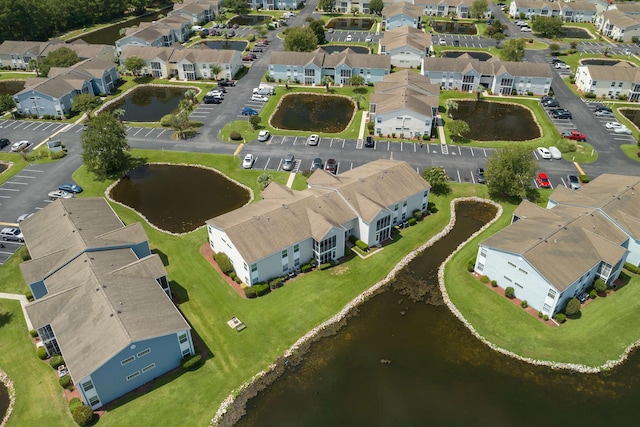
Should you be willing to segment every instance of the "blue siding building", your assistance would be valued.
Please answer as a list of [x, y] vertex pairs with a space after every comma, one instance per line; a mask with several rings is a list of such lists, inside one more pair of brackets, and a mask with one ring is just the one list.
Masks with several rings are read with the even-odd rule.
[[59, 199], [20, 224], [32, 259], [20, 265], [22, 273], [36, 300], [25, 308], [49, 356], [56, 354], [62, 355], [70, 375], [86, 404], [96, 409], [180, 365], [181, 358], [195, 352], [189, 326], [170, 298], [171, 291], [161, 259], [150, 251], [146, 235], [140, 223], [124, 226], [105, 200], [101, 198]]

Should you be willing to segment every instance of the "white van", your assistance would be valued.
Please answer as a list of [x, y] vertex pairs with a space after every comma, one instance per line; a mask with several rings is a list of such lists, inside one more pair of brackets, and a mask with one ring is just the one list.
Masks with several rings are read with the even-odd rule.
[[198, 32], [203, 30], [203, 27], [198, 25], [195, 25], [191, 27], [191, 31], [194, 32]]
[[551, 158], [554, 159], [562, 159], [562, 154], [558, 148], [554, 146], [550, 146], [549, 149], [549, 153], [551, 154]]

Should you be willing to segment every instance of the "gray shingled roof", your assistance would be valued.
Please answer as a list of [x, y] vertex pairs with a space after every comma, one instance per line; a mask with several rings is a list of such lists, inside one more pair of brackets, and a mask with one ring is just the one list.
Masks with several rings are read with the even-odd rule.
[[481, 74], [488, 75], [496, 75], [502, 70], [506, 70], [510, 75], [517, 76], [546, 77], [551, 78], [553, 75], [549, 64], [543, 63], [519, 62], [510, 62], [497, 60], [489, 61], [482, 61], [474, 59], [459, 58], [429, 57], [425, 57], [423, 62], [424, 64], [423, 72], [433, 71], [466, 72], [472, 69]]
[[620, 63], [615, 66], [597, 65], [582, 65], [578, 67], [581, 68], [586, 67], [590, 76], [594, 80], [617, 81], [627, 81], [636, 83], [640, 82], [640, 68], [630, 66], [625, 63]]
[[334, 68], [344, 63], [353, 68], [376, 68], [389, 69], [391, 62], [390, 56], [382, 55], [361, 54], [340, 52], [342, 53], [329, 54], [324, 51], [317, 50], [313, 52], [294, 52], [276, 51], [271, 53], [270, 64], [283, 65], [307, 66], [313, 64], [320, 68], [324, 67], [329, 68]]
[[409, 26], [402, 26], [395, 29], [385, 31], [380, 43], [382, 45], [388, 50], [394, 49], [398, 47], [409, 46], [413, 47], [425, 52], [425, 49], [432, 45], [432, 36], [419, 29]]
[[420, 6], [411, 4], [412, 3], [404, 1], [402, 2], [392, 3], [384, 6], [382, 11], [382, 15], [388, 18], [402, 14], [412, 17], [417, 18], [421, 16], [424, 12], [424, 8]]

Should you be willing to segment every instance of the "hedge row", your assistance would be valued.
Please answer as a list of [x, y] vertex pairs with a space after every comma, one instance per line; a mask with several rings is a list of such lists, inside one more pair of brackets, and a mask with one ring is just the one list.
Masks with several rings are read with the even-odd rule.
[[633, 264], [627, 262], [627, 263], [624, 264], [624, 268], [631, 272], [635, 274], [639, 274], [640, 272], [640, 268], [636, 266]]
[[357, 247], [363, 251], [367, 251], [369, 248], [369, 246], [364, 242], [360, 240], [356, 240], [355, 244]]
[[200, 366], [202, 360], [200, 354], [197, 354], [193, 355], [189, 355], [184, 357], [181, 362], [182, 366], [185, 370], [193, 370]]
[[221, 270], [225, 275], [229, 275], [234, 272], [233, 266], [228, 256], [223, 252], [219, 252], [214, 254], [213, 258], [216, 262]]

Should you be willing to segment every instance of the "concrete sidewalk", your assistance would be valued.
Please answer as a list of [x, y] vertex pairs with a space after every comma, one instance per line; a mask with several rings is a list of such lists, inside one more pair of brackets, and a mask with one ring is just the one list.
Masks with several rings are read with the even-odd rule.
[[18, 294], [2, 293], [0, 291], [0, 299], [5, 299], [16, 300], [20, 302], [23, 313], [28, 330], [30, 331], [34, 328], [26, 312], [25, 307], [29, 302], [25, 295]]

